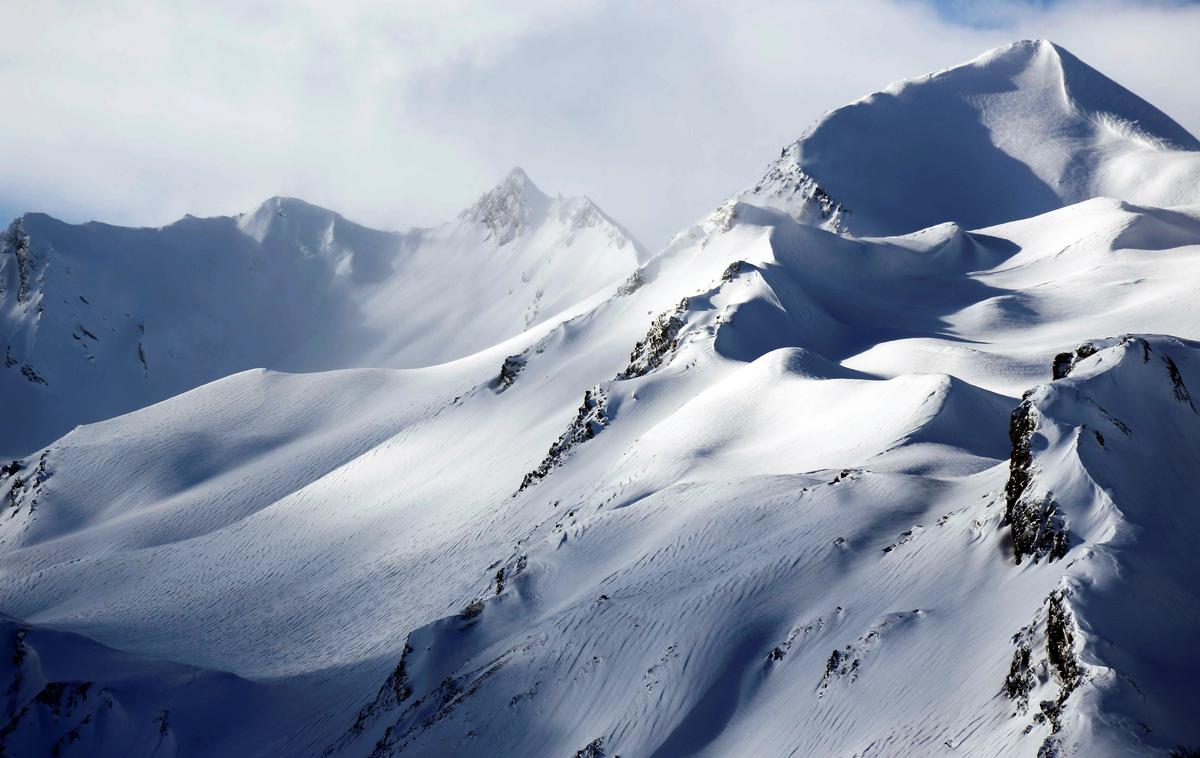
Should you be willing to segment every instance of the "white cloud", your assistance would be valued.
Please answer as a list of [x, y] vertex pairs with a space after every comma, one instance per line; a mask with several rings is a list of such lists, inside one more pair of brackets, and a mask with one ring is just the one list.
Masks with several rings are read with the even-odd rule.
[[1198, 131], [1200, 110], [1189, 75], [1200, 69], [1200, 9], [1192, 5], [1131, 2], [1061, 2], [1042, 9], [1011, 2], [998, 29], [955, 26], [925, 1], [893, 0], [734, 3], [702, 0], [485, 3], [479, 0], [433, 3], [94, 2], [20, 0], [6, 14], [6, 44], [0, 48], [0, 86], [8, 96], [0, 126], [0, 206], [43, 210], [68, 218], [158, 225], [188, 212], [203, 215], [243, 210], [272, 194], [294, 194], [380, 226], [399, 227], [448, 219], [514, 164], [524, 165], [544, 190], [588, 193], [653, 247], [745, 182], [822, 112], [903, 77], [950, 65], [1014, 38], [1050, 37]]

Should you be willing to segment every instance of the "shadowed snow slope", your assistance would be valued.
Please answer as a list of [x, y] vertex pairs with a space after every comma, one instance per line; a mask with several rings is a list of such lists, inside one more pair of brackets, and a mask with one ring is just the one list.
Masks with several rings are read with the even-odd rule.
[[918, 79], [900, 82], [827, 115], [791, 146], [746, 195], [752, 201], [788, 209], [801, 219], [840, 226], [858, 235], [901, 234], [950, 220], [971, 228], [1031, 216], [1094, 197], [1112, 197], [1148, 205], [1167, 206], [1200, 202], [1200, 143], [1172, 119], [1051, 42], [1025, 41], [992, 51], [968, 63]]
[[[198, 347], [204, 319], [187, 309], [170, 344], [146, 342], [147, 362], [176, 350], [223, 376], [124, 415], [104, 414], [0, 469], [0, 631], [15, 653], [0, 659], [11, 703], [0, 727], [0, 752], [73, 755], [626, 755], [1126, 756], [1200, 747], [1197, 694], [1200, 565], [1194, 560], [1200, 457], [1200, 208], [1089, 197], [1117, 159], [1098, 131], [1115, 111], [1161, 141], [1190, 146], [1174, 124], [1052, 45], [1024, 43], [849, 108], [867, 120], [882, 97], [936, 114], [968, 105], [990, 137], [978, 189], [912, 194], [901, 236], [853, 238], [819, 228], [873, 218], [805, 178], [800, 211], [761, 193], [730, 202], [629, 274], [636, 248], [584, 201], [549, 200], [516, 172], [449, 228], [397, 236], [368, 231], [287, 200], [237, 219], [180, 222], [221, 230], [241, 247], [145, 249], [147, 268], [175, 261], [200, 280], [253, 264], [313, 273], [316, 301], [340, 293], [330, 311], [295, 309], [305, 334], [279, 333], [279, 367], [356, 367], [315, 373], [228, 369], [225, 356]], [[12, 235], [6, 318], [41, 345], [24, 298]], [[991, 191], [1001, 214], [971, 231], [937, 202], [983, 203]], [[1114, 138], [1146, 165], [1178, 155], [1125, 125]], [[72, 314], [55, 328], [93, 331], [77, 349], [100, 364], [111, 341]], [[1061, 172], [1039, 151], [1070, 142], [1097, 162]], [[68, 227], [27, 216], [62, 235], [172, 235], [180, 232]], [[45, 359], [48, 386], [8, 369], [37, 391], [52, 391], [73, 365]], [[1039, 105], [1055, 81], [1074, 99], [1058, 110]], [[1049, 190], [1002, 207], [1031, 175]], [[229, 355], [254, 355], [257, 338], [230, 336]], [[522, 319], [540, 276], [545, 316]], [[230, 297], [271, 299], [279, 293], [241, 283]], [[263, 312], [240, 298], [228, 311], [245, 320]], [[105, 301], [109, 281], [68, 312]], [[1029, 132], [1023, 153], [997, 137]], [[885, 143], [857, 137], [854, 148], [870, 155]], [[405, 310], [420, 291], [432, 293], [420, 314]], [[451, 259], [464, 282], [452, 281], [437, 262]], [[106, 315], [132, 308], [114, 295]]]

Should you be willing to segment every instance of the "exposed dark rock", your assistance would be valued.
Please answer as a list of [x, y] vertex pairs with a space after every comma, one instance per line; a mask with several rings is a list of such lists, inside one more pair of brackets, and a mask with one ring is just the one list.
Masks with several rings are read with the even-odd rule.
[[138, 326], [139, 334], [137, 349], [138, 358], [143, 367], [144, 376], [148, 376], [148, 364], [144, 346], [145, 326], [144, 322], [139, 322]]
[[1069, 352], [1060, 353], [1055, 356], [1052, 369], [1052, 379], [1057, 380], [1066, 378], [1080, 361], [1098, 352], [1098, 348], [1090, 343], [1085, 343], [1078, 346], [1073, 353]]
[[[853, 642], [833, 651], [828, 658], [825, 669], [817, 689], [818, 696], [822, 696], [834, 679], [843, 679], [851, 683], [857, 681], [863, 660], [869, 655], [882, 638], [884, 633], [898, 624], [912, 620], [922, 614], [920, 609], [890, 614], [884, 619], [870, 628]], [[840, 613], [842, 609], [838, 607], [837, 612]]]
[[1053, 360], [1052, 369], [1052, 379], [1056, 380], [1064, 378], [1069, 375], [1073, 360], [1073, 355], [1069, 352], [1064, 352], [1056, 355]]
[[525, 475], [517, 491], [521, 492], [548, 476], [553, 469], [561, 464], [573, 448], [595, 437], [607, 424], [606, 407], [607, 397], [599, 385], [585, 391], [583, 401], [567, 430], [551, 445], [546, 456], [537, 468]]
[[1124, 422], [1114, 416], [1105, 408], [1097, 404], [1093, 403], [1098, 410], [1104, 415], [1106, 419], [1116, 427], [1120, 431], [1127, 436], [1132, 436], [1132, 429]]
[[1150, 359], [1151, 348], [1149, 342], [1145, 339], [1141, 337], [1128, 336], [1124, 338], [1123, 343], [1133, 342], [1139, 345], [1142, 350], [1142, 358], [1144, 363], [1148, 363]]
[[1190, 394], [1184, 382], [1181, 374], [1177, 365], [1170, 356], [1164, 355], [1163, 360], [1165, 365], [1173, 387], [1173, 394], [1178, 401], [1188, 404], [1195, 413], [1196, 408], [1192, 401]]
[[354, 722], [344, 736], [324, 751], [324, 755], [331, 754], [362, 734], [368, 725], [372, 723], [383, 713], [394, 708], [408, 700], [412, 693], [412, 688], [408, 678], [407, 665], [410, 656], [413, 652], [412, 646], [406, 643], [399, 662], [381, 687], [374, 700], [361, 708], [357, 714]]
[[505, 588], [508, 582], [515, 578], [523, 572], [527, 566], [528, 560], [526, 555], [522, 554], [511, 566], [502, 567], [497, 570], [494, 577], [493, 582], [495, 589], [495, 595], [500, 595]]
[[1029, 491], [1033, 476], [1031, 441], [1037, 427], [1037, 412], [1027, 396], [1011, 414], [1009, 434], [1011, 444], [1010, 473], [1005, 489], [1006, 503], [1004, 523], [1011, 527], [1015, 560], [1019, 565], [1025, 556], [1032, 556], [1035, 562], [1045, 555], [1052, 560], [1063, 557], [1069, 548], [1069, 535], [1067, 527], [1057, 505], [1051, 496], [1036, 497]]
[[458, 615], [461, 620], [466, 621], [470, 621], [482, 614], [484, 607], [482, 600], [478, 599], [474, 599], [461, 610]]
[[921, 526], [917, 525], [900, 534], [897, 541], [886, 546], [881, 551], [885, 553], [889, 553], [901, 546], [908, 543], [914, 539], [914, 535]]
[[731, 282], [743, 269], [749, 265], [744, 260], [738, 260], [729, 264], [722, 274], [721, 279], [722, 282]]
[[169, 710], [162, 710], [156, 717], [154, 721], [158, 728], [159, 737], [164, 737], [168, 735], [170, 730], [169, 721]]
[[0, 252], [13, 255], [17, 263], [18, 284], [17, 303], [28, 303], [31, 298], [31, 285], [34, 263], [30, 242], [30, 237], [24, 232], [22, 220], [18, 218], [11, 223], [5, 232], [0, 247]]
[[47, 461], [50, 450], [46, 449], [42, 452], [33, 471], [24, 476], [18, 475], [26, 467], [22, 461], [14, 461], [0, 468], [0, 472], [5, 480], [10, 481], [7, 496], [7, 506], [15, 510], [24, 502], [28, 502], [30, 513], [36, 509], [37, 497], [41, 492], [44, 484], [52, 476], [47, 465]]
[[815, 206], [821, 217], [835, 233], [842, 234], [846, 232], [845, 217], [850, 215], [850, 211], [834, 198], [800, 167], [798, 159], [798, 145], [794, 144], [783, 149], [779, 160], [770, 166], [767, 172], [759, 181], [753, 190], [755, 194], [790, 200], [797, 197], [804, 205]]
[[1039, 499], [1025, 497], [1019, 500], [1011, 511], [1010, 524], [1012, 531], [1014, 556], [1018, 565], [1024, 556], [1031, 556], [1036, 564], [1043, 556], [1055, 561], [1065, 556], [1070, 546], [1069, 530], [1065, 520], [1052, 496], [1048, 494]]
[[[417, 736], [454, 712], [457, 707], [476, 692], [508, 662], [505, 654], [479, 669], [461, 676], [447, 676], [436, 689], [422, 697], [409, 699], [409, 703], [390, 726], [386, 727], [382, 737], [377, 741], [369, 755], [380, 758], [401, 754]], [[357, 736], [348, 733], [337, 742], [325, 750], [326, 755], [343, 748]]]
[[1027, 395], [1008, 417], [1008, 441], [1013, 448], [1008, 457], [1008, 481], [1004, 487], [1004, 498], [1008, 507], [1004, 513], [1004, 521], [1011, 523], [1013, 508], [1032, 478], [1030, 470], [1033, 464], [1033, 452], [1030, 448], [1030, 441], [1038, 427], [1037, 413]]
[[519, 354], [506, 357], [502, 364], [499, 375], [496, 381], [497, 385], [497, 391], [502, 392], [512, 386], [520, 372], [524, 369], [527, 359], [523, 354]]
[[862, 470], [852, 469], [843, 469], [827, 484], [832, 485], [837, 484], [843, 481], [847, 481], [856, 479], [862, 474]]
[[31, 364], [26, 363], [21, 366], [20, 372], [26, 379], [32, 383], [44, 385], [48, 385], [48, 383], [36, 370]]
[[603, 737], [598, 737], [578, 751], [574, 754], [574, 758], [603, 758], [606, 754], [603, 748]]
[[1039, 612], [1039, 618], [1035, 618], [1034, 622], [1020, 630], [1013, 638], [1015, 648], [1009, 671], [1002, 688], [1005, 695], [1010, 699], [1016, 702], [1019, 712], [1025, 712], [1028, 706], [1029, 695], [1037, 682], [1032, 663], [1035, 631], [1040, 617]]
[[[1074, 618], [1066, 602], [1066, 591], [1060, 589], [1051, 593], [1032, 623], [1013, 636], [1013, 641], [1016, 646], [1010, 670], [1003, 687], [1004, 694], [1017, 703], [1019, 713], [1024, 713], [1028, 706], [1029, 696], [1038, 684], [1037, 671], [1049, 672], [1057, 682], [1058, 690], [1054, 698], [1041, 700], [1027, 732], [1035, 725], [1048, 725], [1051, 732], [1043, 743], [1040, 754], [1057, 755], [1061, 744], [1056, 735], [1062, 730], [1062, 719], [1068, 699], [1083, 681], [1082, 667], [1075, 655]], [[1037, 653], [1039, 636], [1042, 641], [1041, 653]]]
[[1014, 653], [1009, 672], [1004, 682], [1004, 692], [1011, 699], [1022, 703], [1027, 701], [1029, 693], [1036, 682], [1030, 666], [1031, 658], [1031, 650], [1027, 643], [1019, 643]]
[[1060, 681], [1060, 694], [1058, 700], [1060, 706], [1078, 686], [1083, 677], [1074, 651], [1073, 616], [1066, 604], [1064, 592], [1060, 590], [1051, 594], [1048, 599], [1046, 633], [1047, 656]]
[[678, 347], [678, 335], [684, 324], [683, 315], [688, 307], [688, 298], [684, 298], [673, 310], [661, 314], [653, 321], [647, 334], [642, 340], [638, 341], [630, 355], [630, 365], [616, 376], [616, 380], [625, 380], [642, 376], [657, 368], [664, 363], [666, 358]]

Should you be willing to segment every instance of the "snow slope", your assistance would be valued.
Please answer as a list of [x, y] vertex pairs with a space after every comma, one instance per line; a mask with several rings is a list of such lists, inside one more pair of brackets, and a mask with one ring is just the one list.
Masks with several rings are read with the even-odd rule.
[[467, 355], [551, 319], [629, 275], [637, 266], [639, 245], [586, 198], [548, 198], [518, 168], [452, 224], [396, 234], [369, 229], [296, 199], [274, 198], [239, 218], [185, 219], [161, 229], [129, 229], [94, 223], [72, 226], [39, 214], [28, 214], [8, 228], [0, 255], [0, 337], [5, 355], [0, 384], [13, 420], [0, 431], [0, 454], [15, 455], [40, 447], [76, 425], [129, 411], [241, 370], [264, 366], [288, 370], [426, 366]]
[[[5, 677], [27, 676], [0, 736], [8, 751], [49, 750], [88, 715], [117, 724], [111, 732], [82, 728], [61, 754], [428, 755], [973, 755], [1163, 755], [1178, 746], [1198, 748], [1195, 646], [1200, 571], [1192, 544], [1200, 453], [1200, 352], [1200, 206], [1161, 207], [1097, 197], [974, 230], [947, 221], [900, 237], [850, 238], [820, 228], [822, 220], [748, 195], [721, 208], [624, 279], [616, 277], [549, 319], [438, 365], [297, 373], [245, 370], [121, 416], [82, 426], [0, 470], [0, 627], [15, 641], [19, 628], [54, 671], [12, 665]], [[497, 242], [542, 206], [519, 210], [488, 196], [467, 216]], [[974, 63], [986, 79], [1002, 75], [1016, 46]], [[51, 712], [71, 692], [50, 682], [90, 682], [89, 694]], [[205, 682], [195, 693], [171, 683], [183, 675]], [[1092, 90], [1096, 103], [1129, 93]]]

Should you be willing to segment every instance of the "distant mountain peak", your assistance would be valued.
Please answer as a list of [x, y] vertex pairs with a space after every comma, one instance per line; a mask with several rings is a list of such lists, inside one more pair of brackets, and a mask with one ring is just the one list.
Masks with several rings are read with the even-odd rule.
[[465, 221], [482, 224], [488, 229], [488, 237], [501, 246], [510, 243], [526, 229], [537, 225], [544, 217], [552, 201], [535, 185], [522, 168], [514, 167], [500, 183], [487, 192], [472, 206], [461, 213], [460, 218]]

